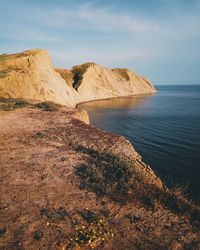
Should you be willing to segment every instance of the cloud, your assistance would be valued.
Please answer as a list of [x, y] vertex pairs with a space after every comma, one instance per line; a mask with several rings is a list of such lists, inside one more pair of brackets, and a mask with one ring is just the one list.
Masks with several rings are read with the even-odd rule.
[[117, 31], [138, 32], [159, 32], [160, 30], [160, 26], [155, 23], [149, 20], [145, 20], [145, 18], [139, 18], [135, 13], [131, 15], [123, 14], [125, 13], [120, 13], [112, 12], [110, 9], [106, 8], [93, 8], [90, 6], [86, 5], [77, 12], [77, 16], [81, 19], [85, 21], [87, 21], [98, 29], [108, 31]]
[[95, 62], [110, 67], [116, 67], [121, 65], [122, 66], [126, 64], [128, 62], [133, 60], [141, 60], [150, 61], [154, 55], [154, 52], [150, 50], [146, 49], [147, 50], [141, 49], [133, 49], [127, 53], [127, 50], [123, 50], [117, 52], [117, 54], [115, 49], [112, 49], [106, 48], [102, 51], [98, 51], [94, 49], [88, 49], [80, 48], [74, 49], [66, 48], [61, 51], [59, 49], [51, 48], [49, 50], [54, 60], [53, 60], [55, 65], [60, 66], [64, 65], [65, 67], [69, 67], [69, 68], [76, 64], [80, 64], [86, 62]]
[[[160, 0], [153, 1], [153, 7], [148, 3], [139, 3], [140, 1], [132, 1], [129, 9], [125, 8], [121, 1], [112, 2], [108, 5], [103, 1], [67, 1], [58, 1], [62, 3], [42, 1], [35, 4], [31, 1], [28, 3], [21, 0], [17, 0], [10, 6], [9, 1], [5, 1], [0, 19], [0, 49], [6, 52], [13, 52], [28, 49], [34, 47], [40, 47], [48, 49], [56, 65], [60, 66], [67, 67], [87, 61], [94, 61], [110, 67], [139, 67], [141, 72], [151, 67], [153, 68], [154, 79], [159, 75], [156, 71], [165, 72], [174, 72], [176, 78], [176, 67], [185, 68], [184, 74], [187, 74], [188, 62], [195, 68], [200, 64], [200, 31], [199, 27], [200, 19], [200, 2], [191, 0], [192, 4], [177, 0], [172, 1]], [[136, 2], [141, 6], [135, 6]], [[191, 74], [195, 71], [190, 70]], [[200, 74], [196, 71], [196, 75]], [[177, 78], [181, 78], [178, 74]]]
[[67, 30], [74, 29], [82, 29], [91, 30], [102, 31], [108, 32], [113, 31], [120, 32], [118, 31], [131, 32], [160, 32], [161, 30], [158, 23], [156, 23], [149, 19], [144, 17], [141, 18], [137, 13], [133, 13], [129, 14], [121, 12], [114, 12], [112, 9], [104, 7], [105, 8], [95, 7], [90, 4], [86, 3], [79, 6], [73, 6], [69, 8], [66, 7], [62, 8], [54, 6], [54, 8], [50, 7], [29, 9], [30, 8], [26, 6], [13, 15], [19, 22], [27, 24], [45, 26], [49, 28], [55, 28]]

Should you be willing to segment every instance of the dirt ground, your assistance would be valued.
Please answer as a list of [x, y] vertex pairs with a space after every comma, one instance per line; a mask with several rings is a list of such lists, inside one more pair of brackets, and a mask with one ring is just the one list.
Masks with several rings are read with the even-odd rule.
[[[198, 207], [182, 199], [177, 210], [173, 206], [174, 199], [171, 204], [153, 198], [149, 201], [145, 195], [145, 202], [141, 200], [142, 195], [140, 191], [133, 193], [135, 189], [120, 190], [120, 186], [126, 187], [122, 180], [130, 180], [126, 167], [119, 159], [119, 155], [126, 158], [130, 158], [136, 168], [146, 172], [140, 157], [126, 140], [120, 136], [105, 132], [91, 126], [75, 118], [82, 116], [83, 120], [87, 121], [87, 116], [73, 109], [61, 108], [49, 111], [44, 108], [36, 108], [28, 105], [24, 107], [0, 110], [0, 169], [1, 173], [0, 198], [0, 249], [111, 249], [115, 250], [128, 249], [200, 249], [199, 212]], [[107, 165], [112, 171], [116, 171], [110, 178], [111, 187], [109, 186], [108, 176], [104, 169]], [[152, 185], [160, 182], [150, 171], [146, 178], [152, 179]], [[121, 165], [125, 169], [123, 173], [116, 166]], [[100, 185], [103, 179], [106, 184], [106, 189]], [[125, 200], [121, 196], [129, 197], [129, 192], [131, 198]], [[118, 194], [122, 194], [117, 200]], [[119, 180], [121, 186], [117, 185]], [[126, 174], [126, 179], [122, 174]]]

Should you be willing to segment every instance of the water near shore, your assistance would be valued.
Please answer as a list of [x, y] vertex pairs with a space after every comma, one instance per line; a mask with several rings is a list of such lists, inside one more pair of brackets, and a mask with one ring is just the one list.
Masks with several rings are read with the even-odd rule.
[[155, 96], [142, 97], [144, 96], [119, 98], [98, 101], [86, 103], [79, 106], [89, 112], [90, 120], [91, 124], [104, 130], [118, 133], [128, 138], [138, 152], [143, 158], [144, 162], [150, 165], [163, 180], [169, 185], [183, 183], [188, 185], [188, 194], [197, 201], [200, 201], [200, 85], [192, 86], [157, 86], [158, 92]]

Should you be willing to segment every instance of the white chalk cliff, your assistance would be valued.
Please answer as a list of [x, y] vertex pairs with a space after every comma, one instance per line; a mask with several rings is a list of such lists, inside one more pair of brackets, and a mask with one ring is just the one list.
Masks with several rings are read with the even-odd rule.
[[75, 107], [79, 103], [93, 100], [132, 95], [149, 94], [155, 93], [157, 91], [148, 80], [127, 69], [108, 69], [94, 63], [86, 63], [81, 65], [75, 66], [70, 70], [62, 69], [54, 69], [47, 51], [39, 49], [32, 49], [21, 53], [13, 54], [6, 54], [0, 55], [0, 96], [7, 98], [21, 98], [38, 100], [43, 101], [51, 101], [71, 107]]

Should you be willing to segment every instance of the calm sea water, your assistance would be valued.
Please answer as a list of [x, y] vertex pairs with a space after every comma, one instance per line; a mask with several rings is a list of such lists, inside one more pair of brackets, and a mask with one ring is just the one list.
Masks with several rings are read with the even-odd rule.
[[91, 124], [104, 130], [120, 134], [128, 138], [131, 143], [142, 157], [144, 162], [150, 165], [154, 170], [165, 182], [169, 186], [182, 183], [188, 185], [187, 194], [200, 203], [200, 86], [191, 86], [157, 86], [158, 93], [152, 96], [148, 96], [117, 98], [86, 103], [79, 106], [89, 112]]

